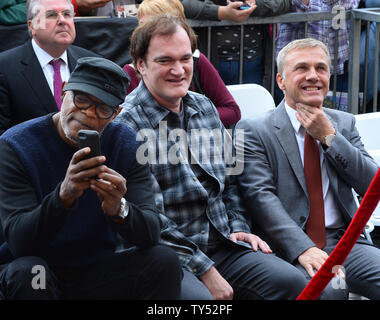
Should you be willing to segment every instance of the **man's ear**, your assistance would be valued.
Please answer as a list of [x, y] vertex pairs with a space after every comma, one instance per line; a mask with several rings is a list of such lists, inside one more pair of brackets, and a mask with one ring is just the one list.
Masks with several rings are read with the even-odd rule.
[[63, 101], [65, 96], [67, 92], [68, 91], [64, 91], [62, 90], [61, 92], [61, 96], [60, 97], [61, 101]]
[[143, 76], [145, 73], [146, 65], [143, 59], [138, 59], [136, 66], [137, 66], [138, 72], [141, 73], [139, 74]]
[[60, 100], [61, 98], [62, 102], [65, 94], [65, 91], [63, 91], [64, 87], [65, 87], [66, 83], [64, 80], [61, 87], [61, 95]]
[[120, 106], [118, 106], [118, 109], [114, 115], [113, 114], [112, 120], [115, 119], [117, 115], [121, 112], [123, 108]]
[[33, 20], [28, 20], [27, 23], [29, 31], [32, 36], [34, 36]]
[[276, 78], [277, 83], [279, 87], [281, 90], [285, 90], [286, 88], [284, 83], [284, 79], [281, 74], [277, 73]]

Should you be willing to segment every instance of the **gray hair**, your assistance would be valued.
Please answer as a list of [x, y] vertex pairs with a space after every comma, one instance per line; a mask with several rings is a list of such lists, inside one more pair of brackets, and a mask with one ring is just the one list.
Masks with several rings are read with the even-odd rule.
[[[38, 5], [40, 5], [41, 1], [42, 0], [27, 0], [26, 5], [26, 12], [27, 20], [31, 20], [37, 15], [38, 11], [38, 10], [33, 9]], [[70, 4], [72, 12], [74, 13], [74, 8], [72, 4], [71, 0], [65, 0]]]
[[325, 53], [328, 59], [329, 63], [329, 68], [331, 68], [331, 63], [329, 51], [326, 45], [322, 42], [318, 40], [311, 38], [303, 38], [305, 39], [301, 39], [295, 40], [289, 43], [284, 47], [279, 52], [276, 60], [278, 72], [283, 78], [284, 76], [285, 58], [289, 52], [295, 49], [311, 48], [318, 47], [322, 49]]

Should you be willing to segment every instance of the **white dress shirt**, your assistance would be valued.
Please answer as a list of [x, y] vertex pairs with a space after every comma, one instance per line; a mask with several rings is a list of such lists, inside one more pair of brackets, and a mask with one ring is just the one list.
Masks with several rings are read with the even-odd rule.
[[[34, 39], [32, 39], [32, 46], [34, 51], [41, 66], [43, 72], [45, 76], [50, 89], [54, 97], [54, 71], [53, 67], [49, 62], [54, 59], [51, 55], [38, 46]], [[63, 82], [67, 82], [70, 76], [70, 71], [68, 65], [67, 50], [59, 57], [64, 61], [61, 64], [60, 69], [61, 77]]]
[[[321, 145], [319, 141], [317, 141], [320, 153], [321, 174], [322, 178], [322, 183], [324, 203], [325, 220], [325, 224], [326, 228], [338, 228], [344, 225], [342, 217], [336, 205], [332, 191], [330, 187], [329, 179], [325, 163], [325, 159], [323, 150]], [[306, 130], [299, 121], [296, 116], [296, 110], [287, 105], [285, 101], [285, 108], [294, 129], [295, 136], [297, 141], [302, 163], [304, 165], [304, 142]]]

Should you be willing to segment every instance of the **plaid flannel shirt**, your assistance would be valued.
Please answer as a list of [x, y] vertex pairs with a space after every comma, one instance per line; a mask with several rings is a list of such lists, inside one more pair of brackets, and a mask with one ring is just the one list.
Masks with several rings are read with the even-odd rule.
[[[171, 246], [178, 253], [183, 266], [197, 276], [204, 274], [214, 263], [205, 253], [207, 249], [209, 240], [210, 222], [228, 242], [230, 233], [242, 231], [250, 234], [250, 229], [243, 215], [243, 209], [235, 184], [229, 184], [229, 176], [226, 176], [226, 165], [224, 161], [215, 164], [212, 158], [209, 163], [200, 162], [201, 167], [215, 186], [209, 195], [192, 170], [190, 164], [182, 163], [175, 164], [149, 161], [154, 180], [153, 187], [155, 191], [156, 202], [160, 210], [162, 223], [161, 243]], [[138, 87], [126, 97], [122, 111], [115, 120], [126, 124], [138, 133], [137, 139], [147, 138], [146, 134], [154, 132], [154, 141], [141, 143], [140, 147], [157, 145], [156, 155], [158, 160], [160, 156], [158, 146], [164, 146], [164, 151], [169, 151], [175, 147], [175, 143], [169, 139], [162, 140], [164, 136], [174, 132], [181, 127], [178, 115], [159, 105], [141, 81]], [[210, 100], [202, 95], [190, 92], [182, 99], [186, 122], [187, 131], [185, 131], [189, 144], [187, 150], [180, 149], [175, 154], [186, 157], [185, 152], [191, 153], [191, 131], [206, 128], [211, 130], [215, 129], [221, 132], [225, 130], [220, 120], [216, 109]], [[214, 139], [210, 138], [210, 150], [214, 147]], [[166, 121], [167, 128], [162, 128], [163, 121]], [[218, 147], [224, 145], [218, 143]], [[213, 156], [212, 152], [208, 155]]]
[[[331, 74], [334, 70], [335, 32], [332, 23], [332, 21], [326, 20], [319, 21], [313, 21], [308, 23], [307, 37], [310, 37], [322, 41], [329, 49], [331, 60]], [[358, 7], [359, 0], [310, 0], [308, 5], [303, 4], [302, 0], [292, 0], [292, 12], [331, 12], [334, 6], [343, 6], [347, 10], [354, 9]], [[280, 50], [290, 42], [296, 39], [304, 38], [304, 23], [287, 23], [285, 24], [280, 24], [279, 30], [277, 35], [276, 50], [276, 57]], [[346, 20], [346, 28], [340, 28], [338, 34], [337, 74], [343, 74], [344, 70], [344, 64], [349, 58], [349, 28], [350, 22]]]

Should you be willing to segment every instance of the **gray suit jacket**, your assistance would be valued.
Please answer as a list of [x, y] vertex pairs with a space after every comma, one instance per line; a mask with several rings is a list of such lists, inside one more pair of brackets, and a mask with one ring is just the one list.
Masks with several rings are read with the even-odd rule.
[[[251, 221], [253, 230], [261, 235], [271, 246], [274, 251], [289, 262], [293, 262], [299, 255], [314, 244], [304, 231], [305, 225], [308, 218], [309, 203], [303, 167], [294, 131], [285, 108], [284, 101], [277, 108], [258, 118], [241, 120], [237, 125], [236, 129], [245, 129], [244, 145], [238, 145], [238, 150], [244, 150], [244, 173], [238, 177], [240, 189]], [[336, 130], [336, 136], [331, 146], [324, 153], [328, 175], [337, 206], [342, 215], [344, 222], [348, 225], [357, 209], [352, 192], [352, 188], [360, 195], [364, 194], [377, 171], [377, 165], [365, 150], [355, 125], [355, 118], [352, 114], [330, 109], [323, 109]]]

